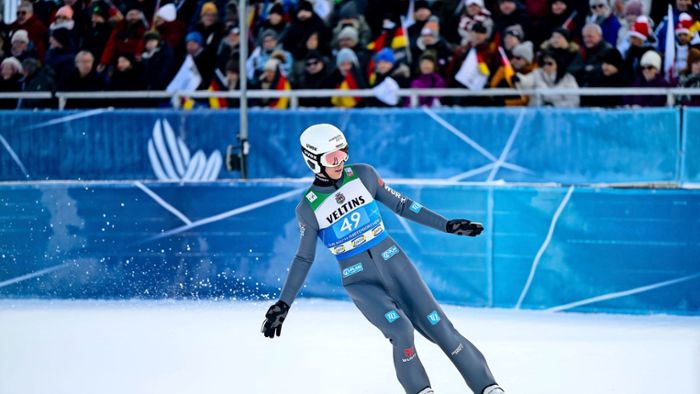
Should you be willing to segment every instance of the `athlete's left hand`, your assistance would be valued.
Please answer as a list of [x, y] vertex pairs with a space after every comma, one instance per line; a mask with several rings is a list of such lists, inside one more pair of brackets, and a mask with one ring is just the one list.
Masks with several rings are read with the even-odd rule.
[[261, 332], [267, 337], [272, 339], [276, 335], [280, 337], [282, 325], [290, 308], [288, 304], [280, 300], [269, 308], [265, 316], [265, 319], [261, 328]]
[[446, 232], [466, 236], [472, 236], [470, 237], [478, 236], [484, 229], [483, 225], [478, 222], [474, 222], [464, 219], [456, 219], [447, 221]]

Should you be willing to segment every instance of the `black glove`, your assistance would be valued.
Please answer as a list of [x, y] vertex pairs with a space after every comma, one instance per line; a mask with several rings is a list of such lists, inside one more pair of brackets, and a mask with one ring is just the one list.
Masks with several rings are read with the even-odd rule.
[[284, 301], [279, 301], [271, 306], [268, 310], [265, 316], [265, 319], [261, 328], [261, 332], [263, 332], [265, 337], [274, 338], [275, 335], [280, 336], [282, 324], [285, 319], [290, 307]]
[[471, 236], [473, 237], [478, 235], [482, 232], [484, 228], [482, 224], [477, 222], [472, 222], [468, 220], [464, 219], [456, 219], [447, 221], [446, 232], [466, 236]]

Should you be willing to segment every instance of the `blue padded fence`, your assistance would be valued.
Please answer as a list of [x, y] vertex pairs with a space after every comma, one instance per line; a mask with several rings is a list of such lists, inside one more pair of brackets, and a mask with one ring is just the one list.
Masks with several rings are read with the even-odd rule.
[[[504, 180], [514, 182], [552, 182], [574, 184], [681, 181], [681, 135], [679, 110], [672, 108], [639, 110], [462, 108], [437, 110], [421, 109], [382, 110], [368, 109], [347, 111], [330, 109], [288, 111], [254, 110], [250, 112], [250, 178], [298, 178], [310, 174], [300, 159], [298, 136], [305, 127], [318, 122], [330, 122], [345, 130], [351, 146], [351, 161], [373, 163], [386, 177], [446, 179], [465, 181]], [[237, 111], [110, 110], [101, 109], [81, 112], [0, 111], [0, 180], [132, 180], [137, 179], [208, 180], [239, 176], [222, 170], [222, 157], [227, 145], [236, 141], [239, 117]], [[689, 153], [700, 150], [700, 128], [690, 126], [698, 122], [698, 112], [687, 111], [684, 123], [686, 154], [683, 175], [690, 180], [700, 180], [700, 155]]]
[[[448, 217], [465, 217], [483, 222], [487, 230], [478, 238], [456, 237], [411, 223], [403, 224], [391, 212], [383, 211], [388, 230], [408, 253], [439, 300], [461, 305], [606, 312], [700, 314], [700, 190], [634, 190], [579, 188], [497, 187], [458, 185], [397, 185], [397, 189]], [[43, 183], [0, 184], [0, 297], [117, 298], [207, 297], [274, 298], [278, 293], [300, 238], [293, 211], [307, 185], [301, 182], [224, 182], [183, 185], [174, 183]], [[320, 247], [302, 295], [344, 299], [337, 264], [328, 251]]]
[[682, 178], [684, 182], [695, 183], [700, 183], [700, 108], [685, 108], [683, 114], [683, 167]]

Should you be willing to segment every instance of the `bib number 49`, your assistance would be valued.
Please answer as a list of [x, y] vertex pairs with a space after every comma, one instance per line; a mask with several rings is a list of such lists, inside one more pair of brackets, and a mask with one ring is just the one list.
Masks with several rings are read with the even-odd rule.
[[340, 229], [344, 232], [347, 231], [352, 231], [356, 229], [359, 225], [361, 218], [361, 214], [358, 212], [354, 212], [348, 217], [350, 218], [346, 217], [343, 221]]

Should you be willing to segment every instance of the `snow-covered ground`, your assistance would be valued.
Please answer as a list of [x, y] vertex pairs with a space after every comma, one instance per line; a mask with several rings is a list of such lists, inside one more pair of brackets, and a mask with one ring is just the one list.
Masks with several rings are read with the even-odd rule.
[[[348, 302], [317, 300], [298, 300], [283, 327], [282, 336], [271, 341], [258, 332], [268, 303], [241, 302], [139, 301], [37, 301], [1, 300], [0, 305], [0, 394], [113, 394], [166, 393], [239, 394], [320, 393], [324, 394], [363, 393], [399, 394], [403, 392], [394, 375], [389, 342]], [[511, 394], [700, 393], [700, 317], [592, 315], [448, 307], [444, 308], [458, 329], [484, 352], [499, 382]], [[438, 394], [469, 393], [459, 374], [441, 350], [417, 335], [416, 347]]]

